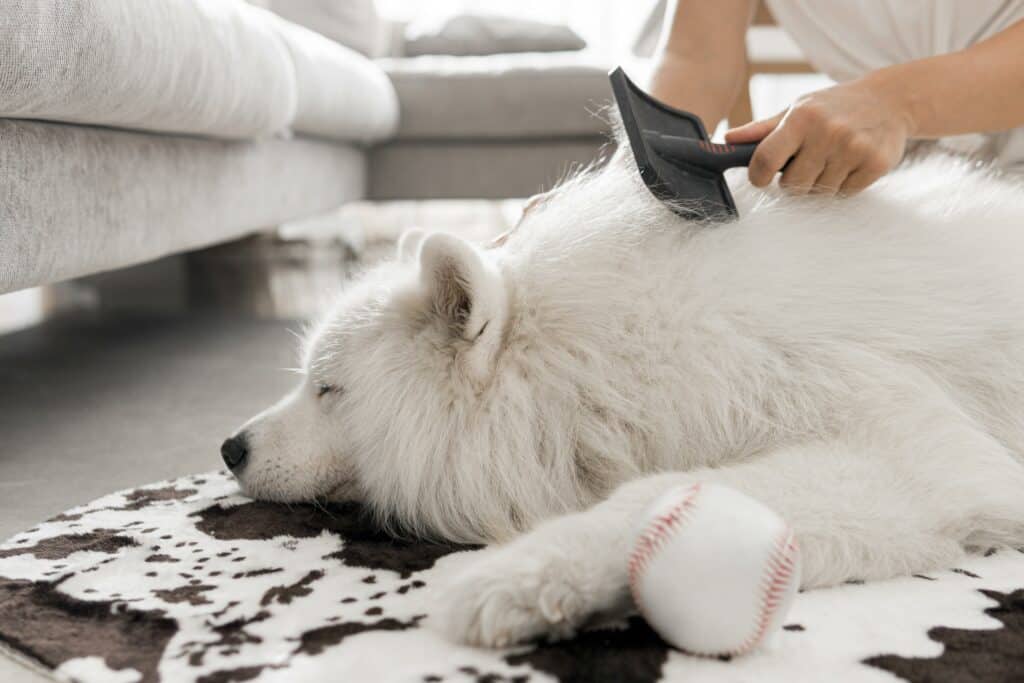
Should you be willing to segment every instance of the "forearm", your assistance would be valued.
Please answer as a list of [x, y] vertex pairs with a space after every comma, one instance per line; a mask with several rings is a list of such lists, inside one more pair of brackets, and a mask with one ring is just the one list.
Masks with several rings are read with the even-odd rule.
[[[739, 78], [728, 78], [728, 71], [719, 64], [704, 63], [688, 57], [664, 53], [653, 70], [649, 89], [655, 98], [670, 105], [697, 115], [708, 129], [708, 135], [712, 134], [717, 124], [727, 116], [738, 94], [741, 83]], [[745, 66], [741, 64], [736, 70], [742, 72]]]
[[711, 3], [701, 0], [678, 0], [668, 4], [665, 21], [666, 25], [657, 49], [650, 87], [651, 93], [658, 99], [678, 108], [687, 110], [699, 116], [711, 130], [727, 114], [738, 94], [746, 73], [745, 33], [755, 6], [751, 0], [721, 0]]
[[1024, 20], [992, 37], [962, 51], [888, 67], [865, 76], [862, 81], [881, 95], [895, 102], [899, 110], [905, 113], [910, 133], [913, 137], [932, 138], [969, 133], [998, 131], [1024, 125]]

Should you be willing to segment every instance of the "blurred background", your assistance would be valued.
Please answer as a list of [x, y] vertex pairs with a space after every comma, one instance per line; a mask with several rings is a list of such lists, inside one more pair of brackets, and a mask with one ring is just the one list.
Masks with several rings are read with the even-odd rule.
[[551, 24], [559, 24], [567, 26], [584, 38], [592, 49], [611, 55], [627, 51], [641, 25], [657, 2], [606, 0], [433, 0], [427, 3], [410, 0], [379, 0], [376, 5], [382, 15], [395, 20], [433, 22], [442, 21], [447, 17], [470, 13], [521, 17]]

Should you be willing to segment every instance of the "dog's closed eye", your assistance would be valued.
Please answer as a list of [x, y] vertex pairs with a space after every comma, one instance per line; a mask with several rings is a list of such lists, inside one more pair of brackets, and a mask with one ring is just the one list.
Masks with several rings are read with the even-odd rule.
[[328, 394], [340, 394], [343, 390], [339, 386], [326, 383], [318, 383], [316, 386], [316, 394], [318, 398], [322, 397]]

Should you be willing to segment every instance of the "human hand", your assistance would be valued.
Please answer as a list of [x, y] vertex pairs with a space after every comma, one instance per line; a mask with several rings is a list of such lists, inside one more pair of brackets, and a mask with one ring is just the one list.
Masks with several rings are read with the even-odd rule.
[[784, 170], [779, 185], [794, 194], [818, 193], [828, 195], [857, 193], [867, 187], [897, 165], [903, 156], [908, 138], [912, 133], [912, 119], [894, 97], [887, 96], [885, 90], [866, 78], [809, 94], [778, 115], [741, 126], [726, 132], [726, 142], [734, 144], [761, 141], [750, 162], [748, 171], [751, 184], [760, 187], [767, 186], [778, 172]]

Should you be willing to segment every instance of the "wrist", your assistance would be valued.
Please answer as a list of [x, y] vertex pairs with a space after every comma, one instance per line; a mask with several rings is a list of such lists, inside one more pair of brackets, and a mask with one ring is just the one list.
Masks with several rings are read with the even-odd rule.
[[862, 77], [860, 81], [889, 111], [906, 133], [907, 138], [919, 137], [923, 127], [922, 123], [926, 118], [927, 105], [902, 69], [898, 66], [881, 69]]
[[691, 56], [685, 53], [667, 49], [663, 49], [655, 53], [651, 62], [652, 70], [664, 72], [686, 72], [692, 76], [695, 66], [699, 66], [694, 61]]

